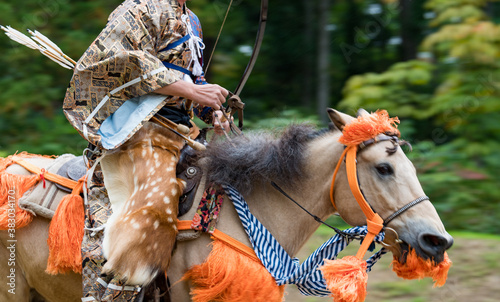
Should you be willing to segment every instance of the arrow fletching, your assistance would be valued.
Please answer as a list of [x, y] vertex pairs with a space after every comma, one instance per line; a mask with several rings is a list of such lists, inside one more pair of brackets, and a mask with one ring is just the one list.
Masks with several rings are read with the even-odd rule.
[[4, 26], [0, 26], [1, 29], [5, 31], [7, 36], [14, 41], [21, 44], [26, 46], [32, 49], [38, 50], [44, 55], [61, 66], [67, 69], [75, 69], [76, 62], [68, 56], [64, 54], [62, 50], [53, 42], [45, 36], [39, 32], [35, 30], [36, 31], [27, 30], [32, 35], [31, 38], [16, 30], [9, 26], [5, 27]]
[[24, 34], [9, 26], [5, 27], [4, 26], [0, 26], [2, 30], [4, 30], [6, 34], [8, 37], [16, 42], [26, 46], [32, 49], [39, 50], [40, 50], [40, 47], [30, 38]]

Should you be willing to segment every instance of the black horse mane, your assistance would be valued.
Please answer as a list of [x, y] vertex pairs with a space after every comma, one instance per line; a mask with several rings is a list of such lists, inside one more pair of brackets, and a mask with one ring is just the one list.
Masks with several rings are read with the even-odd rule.
[[298, 180], [304, 178], [304, 159], [306, 155], [306, 146], [308, 142], [329, 130], [316, 131], [310, 124], [291, 125], [283, 130], [280, 135], [266, 132], [258, 132], [234, 138], [232, 142], [222, 141], [211, 143], [201, 155], [203, 165], [207, 174], [207, 181], [211, 183], [228, 184], [234, 187], [243, 195], [249, 194], [254, 187], [273, 181], [284, 187], [291, 188], [296, 184]]

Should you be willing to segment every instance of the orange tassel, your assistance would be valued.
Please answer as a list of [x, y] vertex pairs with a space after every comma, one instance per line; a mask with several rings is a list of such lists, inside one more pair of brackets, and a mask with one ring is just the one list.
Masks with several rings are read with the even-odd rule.
[[326, 281], [326, 285], [329, 291], [331, 292], [335, 302], [360, 302], [365, 300], [368, 276], [366, 271], [367, 267], [367, 262], [354, 256], [347, 256], [341, 259], [330, 260], [325, 259], [325, 264], [319, 268], [322, 272], [323, 276]]
[[61, 201], [55, 212], [49, 227], [49, 237], [47, 241], [49, 248], [49, 255], [46, 272], [50, 274], [54, 274], [65, 273], [71, 270], [77, 273], [81, 273], [82, 267], [81, 248], [84, 232], [84, 209], [83, 200], [80, 195], [83, 185], [83, 180], [80, 180], [78, 186], [74, 188], [72, 194], [65, 196]]
[[425, 260], [417, 255], [415, 249], [410, 249], [405, 263], [401, 264], [395, 256], [392, 262], [393, 270], [400, 277], [404, 279], [421, 279], [425, 277], [431, 277], [435, 283], [433, 287], [441, 287], [446, 283], [448, 272], [452, 264], [446, 252], [444, 254], [444, 260], [438, 264], [430, 259]]
[[[36, 185], [39, 180], [38, 175], [16, 175], [7, 173], [1, 170], [0, 175], [0, 230], [5, 230], [13, 228], [17, 229], [21, 228], [29, 224], [33, 218], [32, 214], [18, 207], [18, 201], [23, 195], [23, 194]], [[15, 216], [13, 216], [12, 208], [11, 206], [14, 201]]]
[[198, 302], [214, 301], [237, 302], [244, 302], [248, 301], [257, 302], [277, 302], [282, 301], [284, 292], [284, 286], [278, 286], [273, 278], [261, 263], [250, 258], [246, 255], [232, 248], [219, 240], [215, 240], [212, 244], [212, 250], [205, 263], [192, 267], [184, 276], [182, 280], [191, 280], [194, 286], [191, 292], [193, 301]]
[[[32, 221], [33, 215], [29, 212], [21, 209], [18, 205], [18, 201], [27, 191], [31, 189], [39, 182], [40, 178], [38, 175], [24, 175], [10, 174], [5, 171], [8, 167], [15, 163], [13, 159], [16, 158], [25, 158], [42, 157], [51, 158], [54, 156], [46, 156], [31, 154], [24, 152], [18, 153], [20, 154], [11, 155], [6, 158], [0, 158], [0, 230], [6, 230], [12, 228], [18, 229], [26, 226]], [[15, 198], [15, 224], [12, 223], [12, 212], [10, 204], [12, 202], [12, 198]]]

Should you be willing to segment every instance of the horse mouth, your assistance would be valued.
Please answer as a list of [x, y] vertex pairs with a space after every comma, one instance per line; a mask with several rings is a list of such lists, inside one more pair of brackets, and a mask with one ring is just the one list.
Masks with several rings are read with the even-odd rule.
[[405, 242], [401, 242], [400, 245], [400, 252], [399, 257], [395, 255], [392, 264], [393, 271], [400, 277], [404, 279], [421, 279], [425, 277], [431, 277], [435, 282], [434, 286], [441, 286], [445, 284], [450, 266], [453, 264], [444, 251], [442, 255], [437, 255], [433, 257], [425, 254], [421, 248], [419, 247], [414, 248]]
[[408, 255], [410, 250], [410, 245], [403, 241], [399, 244], [400, 252], [400, 254], [398, 258], [399, 263], [404, 264], [406, 263]]
[[412, 249], [415, 250], [417, 256], [423, 259], [423, 260], [427, 260], [429, 259], [436, 265], [442, 262], [445, 258], [445, 254], [443, 253], [436, 254], [432, 256], [430, 256], [421, 249], [418, 245], [416, 246], [412, 246], [403, 240], [399, 245], [400, 251], [400, 253], [398, 257], [397, 256], [398, 261], [402, 264], [406, 264], [407, 260], [409, 254]]

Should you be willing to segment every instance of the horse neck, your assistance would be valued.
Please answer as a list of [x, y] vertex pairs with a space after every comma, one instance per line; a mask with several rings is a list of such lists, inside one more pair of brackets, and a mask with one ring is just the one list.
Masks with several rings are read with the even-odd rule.
[[[270, 184], [266, 184], [247, 197], [247, 201], [252, 212], [280, 243], [290, 256], [295, 256], [310, 236], [316, 231], [320, 224], [291, 201], [276, 190]], [[324, 220], [333, 214], [334, 210], [329, 197], [329, 192], [331, 179], [335, 165], [342, 151], [342, 146], [337, 143], [338, 135], [328, 134], [312, 141], [309, 145], [304, 178], [293, 188], [283, 188], [290, 196], [310, 212]]]

